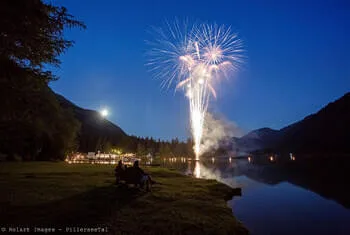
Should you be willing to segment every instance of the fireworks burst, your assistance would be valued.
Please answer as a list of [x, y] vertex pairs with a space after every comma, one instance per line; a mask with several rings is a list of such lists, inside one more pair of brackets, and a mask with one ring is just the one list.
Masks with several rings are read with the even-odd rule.
[[188, 26], [190, 25], [185, 23], [181, 25], [176, 20], [174, 25], [167, 23], [165, 30], [159, 29], [154, 30], [159, 36], [156, 40], [150, 43], [152, 48], [149, 52], [149, 60], [147, 64], [156, 77], [162, 80], [161, 86], [168, 88], [175, 83], [176, 90], [183, 89], [189, 101], [190, 112], [191, 130], [194, 142], [194, 150], [197, 161], [201, 153], [200, 145], [203, 133], [203, 126], [210, 98], [212, 96], [216, 98], [216, 90], [214, 89], [216, 82], [238, 70], [243, 62], [243, 51], [242, 42], [230, 29], [223, 26], [203, 24]]

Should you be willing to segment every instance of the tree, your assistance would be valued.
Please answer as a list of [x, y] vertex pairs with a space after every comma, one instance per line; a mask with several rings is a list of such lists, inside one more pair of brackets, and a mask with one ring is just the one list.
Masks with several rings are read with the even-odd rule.
[[27, 159], [63, 159], [65, 155], [74, 150], [77, 143], [76, 139], [79, 128], [79, 124], [70, 111], [61, 107], [54, 94], [48, 86], [49, 81], [57, 79], [51, 72], [45, 69], [46, 65], [60, 66], [59, 56], [73, 45], [73, 41], [65, 39], [63, 33], [65, 27], [77, 27], [86, 28], [83, 23], [74, 19], [72, 15], [68, 14], [66, 8], [54, 6], [39, 0], [1, 0], [0, 5], [0, 98], [4, 103], [0, 112], [0, 151], [10, 156], [18, 154]]
[[186, 144], [186, 151], [188, 156], [193, 157], [194, 157], [195, 153], [194, 155], [193, 147], [194, 143], [192, 139], [190, 138], [188, 138]]
[[172, 153], [170, 146], [170, 144], [166, 142], [161, 142], [160, 146], [159, 153], [161, 157], [171, 157], [173, 156]]
[[46, 86], [41, 87], [38, 83], [34, 82], [31, 77], [25, 77], [19, 80], [13, 80], [5, 82], [0, 79], [0, 97], [10, 90], [11, 94], [4, 100], [2, 109], [0, 109], [0, 151], [9, 155], [18, 154], [29, 160], [42, 159], [58, 158], [62, 159], [65, 154], [73, 150], [76, 146], [76, 136], [79, 129], [79, 123], [73, 116], [70, 110], [61, 108], [51, 90]]
[[108, 141], [106, 141], [103, 146], [103, 152], [106, 153], [110, 153], [112, 149], [112, 144]]
[[57, 79], [50, 71], [44, 69], [44, 65], [50, 64], [58, 67], [61, 61], [57, 58], [70, 47], [73, 45], [73, 41], [64, 38], [64, 27], [76, 27], [85, 28], [85, 26], [81, 21], [75, 20], [73, 16], [68, 13], [66, 7], [60, 7], [45, 3], [41, 0], [2, 0], [0, 3], [0, 49], [1, 64], [6, 60], [14, 61], [16, 65], [32, 74], [35, 78], [43, 80], [47, 82], [52, 80]]
[[140, 155], [140, 156], [145, 154], [146, 153], [146, 149], [145, 145], [141, 142], [140, 141], [137, 145], [137, 154]]

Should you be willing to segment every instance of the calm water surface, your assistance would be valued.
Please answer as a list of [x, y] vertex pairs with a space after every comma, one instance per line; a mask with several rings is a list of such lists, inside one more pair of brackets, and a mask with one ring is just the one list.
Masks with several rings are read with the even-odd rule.
[[[242, 196], [232, 198], [228, 203], [234, 214], [250, 231], [254, 235], [277, 235], [316, 234], [320, 235], [341, 234], [347, 235], [350, 234], [350, 209], [340, 204], [334, 200], [326, 198], [318, 194], [316, 190], [308, 187], [315, 184], [309, 180], [305, 180], [306, 183], [298, 180], [300, 186], [290, 183], [290, 179], [276, 170], [276, 166], [252, 164], [248, 159], [231, 159], [219, 160], [213, 159], [206, 162], [200, 162], [188, 161], [184, 159], [165, 159], [162, 164], [167, 167], [175, 168], [180, 170], [187, 174], [192, 174], [197, 177], [214, 179], [234, 187], [242, 187]], [[344, 185], [344, 190], [348, 190], [348, 185]]]

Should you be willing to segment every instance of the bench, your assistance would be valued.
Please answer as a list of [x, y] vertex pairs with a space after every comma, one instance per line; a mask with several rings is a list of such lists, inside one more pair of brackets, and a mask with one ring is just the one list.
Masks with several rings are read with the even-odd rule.
[[149, 180], [142, 182], [142, 179], [143, 175], [141, 174], [136, 170], [132, 167], [130, 167], [123, 170], [116, 172], [115, 171], [116, 183], [116, 184], [125, 183], [123, 184], [128, 185], [132, 184], [136, 187], [138, 187], [143, 188], [145, 185], [147, 191], [150, 191], [151, 187], [151, 182], [150, 184]]

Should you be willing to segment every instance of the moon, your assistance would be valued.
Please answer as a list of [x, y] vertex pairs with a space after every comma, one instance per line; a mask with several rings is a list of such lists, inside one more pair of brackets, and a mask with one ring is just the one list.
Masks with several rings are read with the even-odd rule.
[[100, 112], [101, 116], [104, 117], [108, 116], [109, 112], [107, 109], [102, 109]]

